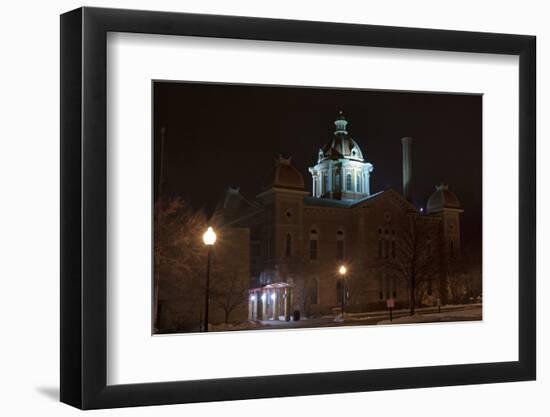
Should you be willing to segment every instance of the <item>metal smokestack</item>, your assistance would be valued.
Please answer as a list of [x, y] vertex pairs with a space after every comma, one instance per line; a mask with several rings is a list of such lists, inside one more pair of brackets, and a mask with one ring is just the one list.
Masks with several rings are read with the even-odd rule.
[[409, 201], [411, 201], [412, 181], [412, 137], [404, 137], [401, 139], [402, 145], [403, 169], [403, 194], [405, 198]]

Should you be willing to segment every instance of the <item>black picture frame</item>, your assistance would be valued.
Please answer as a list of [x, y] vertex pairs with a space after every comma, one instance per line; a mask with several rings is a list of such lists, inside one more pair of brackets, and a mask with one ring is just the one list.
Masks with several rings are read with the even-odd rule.
[[[534, 380], [536, 376], [536, 146], [535, 140], [536, 76], [536, 38], [531, 36], [349, 24], [161, 12], [93, 8], [84, 7], [61, 15], [61, 371], [61, 401], [82, 409], [90, 409], [336, 393]], [[519, 361], [334, 372], [118, 385], [107, 386], [107, 313], [106, 256], [107, 233], [106, 52], [107, 32], [120, 32], [328, 44], [517, 55], [519, 62]]]

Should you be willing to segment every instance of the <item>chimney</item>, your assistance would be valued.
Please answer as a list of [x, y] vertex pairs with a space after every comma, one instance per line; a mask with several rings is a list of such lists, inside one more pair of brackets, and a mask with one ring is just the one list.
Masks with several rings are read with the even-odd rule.
[[409, 201], [411, 201], [412, 175], [412, 137], [404, 137], [401, 139], [402, 145], [403, 169], [403, 194], [405, 198]]

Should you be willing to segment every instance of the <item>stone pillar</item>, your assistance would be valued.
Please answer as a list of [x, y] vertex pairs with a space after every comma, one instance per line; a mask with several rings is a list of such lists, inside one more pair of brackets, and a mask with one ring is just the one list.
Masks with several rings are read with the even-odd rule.
[[279, 299], [276, 288], [274, 289], [271, 294], [272, 308], [272, 319], [277, 320], [278, 320], [278, 307]]
[[[266, 319], [266, 315], [267, 297], [267, 293], [266, 295], [263, 289], [261, 292], [261, 296], [260, 296], [262, 308], [262, 313], [261, 320], [265, 320]], [[264, 296], [265, 294], [265, 298]]]
[[329, 160], [328, 167], [328, 183], [327, 192], [331, 193], [334, 191], [332, 186], [333, 178], [332, 162], [330, 161]]
[[290, 319], [290, 311], [291, 307], [290, 300], [290, 293], [289, 288], [285, 288], [284, 293], [284, 309], [285, 321], [289, 321]]

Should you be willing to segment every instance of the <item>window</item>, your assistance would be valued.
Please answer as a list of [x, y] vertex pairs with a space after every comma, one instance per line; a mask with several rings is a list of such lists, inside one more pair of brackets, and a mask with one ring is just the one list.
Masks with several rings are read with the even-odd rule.
[[162, 300], [158, 300], [157, 303], [157, 323], [161, 324], [164, 317], [164, 311], [163, 307], [164, 301]]
[[336, 256], [337, 260], [342, 261], [344, 260], [344, 232], [340, 230], [337, 232], [336, 251]]
[[313, 279], [311, 288], [310, 297], [311, 304], [314, 305], [318, 304], [318, 281], [317, 279]]
[[291, 257], [292, 253], [292, 238], [290, 234], [287, 234], [286, 237], [285, 253], [286, 257]]
[[352, 191], [352, 175], [348, 173], [346, 176], [346, 190], [351, 191]]
[[316, 227], [312, 227], [310, 230], [309, 236], [310, 240], [310, 260], [317, 260], [318, 258], [318, 232]]
[[322, 194], [329, 192], [328, 191], [328, 173], [326, 172], [324, 172], [322, 176]]
[[396, 257], [396, 244], [395, 240], [392, 240], [391, 245], [391, 257], [394, 258]]
[[378, 230], [379, 235], [378, 246], [378, 258], [382, 258], [382, 249], [383, 251], [382, 244], [383, 244], [382, 237], [382, 230], [380, 227]]
[[261, 252], [261, 241], [251, 241], [250, 260], [250, 272], [253, 277], [258, 277], [262, 271]]
[[317, 239], [310, 239], [310, 260], [317, 260], [318, 258], [318, 243]]
[[345, 289], [343, 280], [339, 278], [336, 282], [337, 296], [337, 300], [339, 305], [340, 305], [342, 298], [344, 294]]
[[356, 180], [356, 192], [360, 193], [362, 191], [361, 188], [361, 179], [360, 175], [357, 175]]

